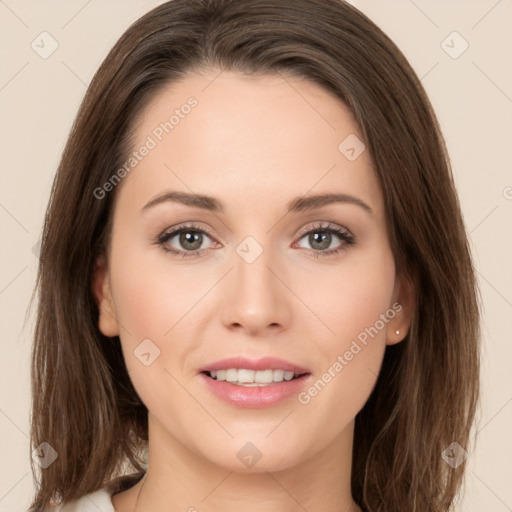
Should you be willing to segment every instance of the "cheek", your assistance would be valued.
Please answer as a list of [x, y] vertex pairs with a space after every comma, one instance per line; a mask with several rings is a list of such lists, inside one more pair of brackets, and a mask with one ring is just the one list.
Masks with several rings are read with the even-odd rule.
[[139, 250], [126, 251], [122, 257], [113, 260], [112, 280], [117, 317], [125, 329], [125, 336], [135, 342], [141, 337], [154, 339], [156, 343], [165, 344], [171, 337], [170, 333], [179, 322], [186, 317], [188, 321], [195, 312], [194, 308], [212, 285], [209, 280], [196, 271], [184, 271], [180, 265], [170, 264], [160, 255], [154, 258], [157, 248], [146, 249], [154, 254], [148, 255]]
[[318, 337], [324, 351], [331, 356], [349, 345], [351, 341], [361, 334], [360, 338], [364, 339], [364, 333], [377, 323], [378, 334], [374, 338], [385, 339], [385, 325], [379, 319], [391, 306], [395, 281], [395, 268], [393, 256], [386, 244], [382, 243], [349, 255], [338, 266], [316, 271], [314, 280], [304, 277], [301, 294], [307, 298], [307, 303], [310, 308], [323, 323], [318, 322], [323, 335]]
[[334, 333], [317, 338], [317, 347], [322, 354], [323, 365], [312, 384], [299, 397], [299, 402], [307, 409], [311, 407], [317, 418], [329, 416], [333, 420], [328, 432], [332, 435], [359, 412], [368, 398], [375, 384], [385, 351], [387, 322], [394, 317], [392, 302], [395, 274], [395, 268], [392, 253], [383, 245], [377, 250], [368, 252], [351, 265], [341, 266], [339, 272], [331, 273], [323, 288], [328, 291], [324, 295], [324, 301], [316, 300], [317, 314]]
[[[168, 269], [151, 263], [150, 259], [135, 250], [116, 253], [113, 249], [112, 256], [113, 263], [111, 275], [117, 319], [120, 325], [120, 335], [124, 357], [130, 378], [137, 393], [148, 408], [158, 416], [167, 416], [174, 407], [177, 411], [188, 398], [172, 376], [181, 381], [181, 376], [175, 374], [174, 365], [180, 369], [187, 353], [188, 345], [179, 342], [183, 340], [183, 330], [194, 311], [193, 307], [204, 293], [196, 288], [202, 284], [192, 282], [190, 273], [186, 279], [176, 266], [171, 274]], [[169, 396], [173, 396], [173, 400], [169, 403]]]
[[187, 267], [179, 262], [169, 262], [165, 254], [159, 253], [157, 248], [130, 245], [131, 236], [122, 237], [120, 231], [111, 252], [111, 278], [117, 319], [120, 324], [122, 348], [129, 373], [134, 386], [144, 403], [154, 412], [168, 402], [169, 393], [173, 395], [175, 404], [188, 398], [172, 376], [182, 382], [180, 374], [188, 363], [187, 356], [194, 347], [198, 328], [205, 314], [206, 296], [217, 278], [207, 273], [198, 271], [198, 267]]

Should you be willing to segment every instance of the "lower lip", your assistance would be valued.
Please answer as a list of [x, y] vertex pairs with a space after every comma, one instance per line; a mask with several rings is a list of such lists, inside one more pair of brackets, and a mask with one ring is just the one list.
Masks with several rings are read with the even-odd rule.
[[263, 386], [247, 387], [238, 385], [225, 381], [218, 381], [201, 372], [199, 375], [204, 381], [213, 394], [227, 402], [238, 407], [245, 408], [264, 408], [276, 405], [293, 396], [298, 394], [305, 386], [311, 378], [312, 374], [305, 374], [295, 379], [288, 381], [284, 381]]

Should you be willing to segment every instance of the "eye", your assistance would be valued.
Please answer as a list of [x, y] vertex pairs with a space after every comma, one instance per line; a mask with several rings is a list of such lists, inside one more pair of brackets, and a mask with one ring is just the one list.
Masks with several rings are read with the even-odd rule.
[[[208, 250], [207, 240], [212, 238], [207, 229], [192, 224], [188, 224], [173, 228], [162, 233], [155, 242], [165, 251], [183, 257], [189, 257], [198, 256]], [[297, 242], [294, 246], [298, 244], [299, 247], [310, 249], [312, 257], [327, 256], [337, 254], [342, 252], [355, 243], [355, 239], [347, 229], [331, 224], [324, 225], [318, 224], [308, 230], [304, 231], [300, 234], [300, 240], [305, 239], [310, 247], [304, 247]], [[340, 241], [336, 247], [332, 248], [332, 245], [336, 238]]]
[[165, 251], [184, 257], [196, 256], [205, 250], [204, 244], [205, 240], [211, 239], [206, 229], [191, 224], [177, 227], [163, 233], [158, 237], [157, 242]]
[[[313, 250], [312, 257], [326, 256], [340, 253], [355, 243], [355, 239], [348, 230], [331, 224], [323, 225], [319, 224], [305, 232], [301, 233], [301, 239], [299, 240], [305, 239], [310, 246], [305, 248]], [[335, 242], [336, 238], [341, 241], [334, 249], [332, 247], [333, 240]]]

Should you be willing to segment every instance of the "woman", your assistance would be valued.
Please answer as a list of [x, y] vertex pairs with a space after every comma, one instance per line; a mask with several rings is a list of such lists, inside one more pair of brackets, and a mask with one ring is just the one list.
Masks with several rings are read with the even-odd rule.
[[364, 15], [341, 0], [171, 0], [146, 14], [126, 31], [101, 65], [85, 96], [58, 169], [45, 222], [38, 279], [39, 305], [33, 357], [33, 416], [32, 433], [38, 489], [31, 506], [37, 511], [59, 502], [58, 510], [144, 511], [171, 510], [448, 511], [462, 485], [471, 428], [479, 399], [479, 316], [475, 277], [446, 149], [435, 116], [419, 80], [396, 46]]

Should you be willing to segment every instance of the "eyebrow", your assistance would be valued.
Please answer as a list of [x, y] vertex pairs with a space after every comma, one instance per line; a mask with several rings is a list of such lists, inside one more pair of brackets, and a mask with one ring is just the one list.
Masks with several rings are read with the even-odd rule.
[[[326, 193], [295, 198], [287, 204], [287, 213], [301, 212], [319, 208], [336, 203], [343, 203], [352, 204], [360, 207], [365, 210], [368, 214], [373, 215], [373, 211], [371, 207], [359, 198], [351, 195], [339, 193]], [[224, 212], [224, 205], [217, 199], [211, 196], [177, 191], [167, 191], [152, 198], [140, 211], [141, 213], [159, 204], [167, 202], [173, 202], [182, 204], [187, 206], [200, 208], [214, 212]]]

